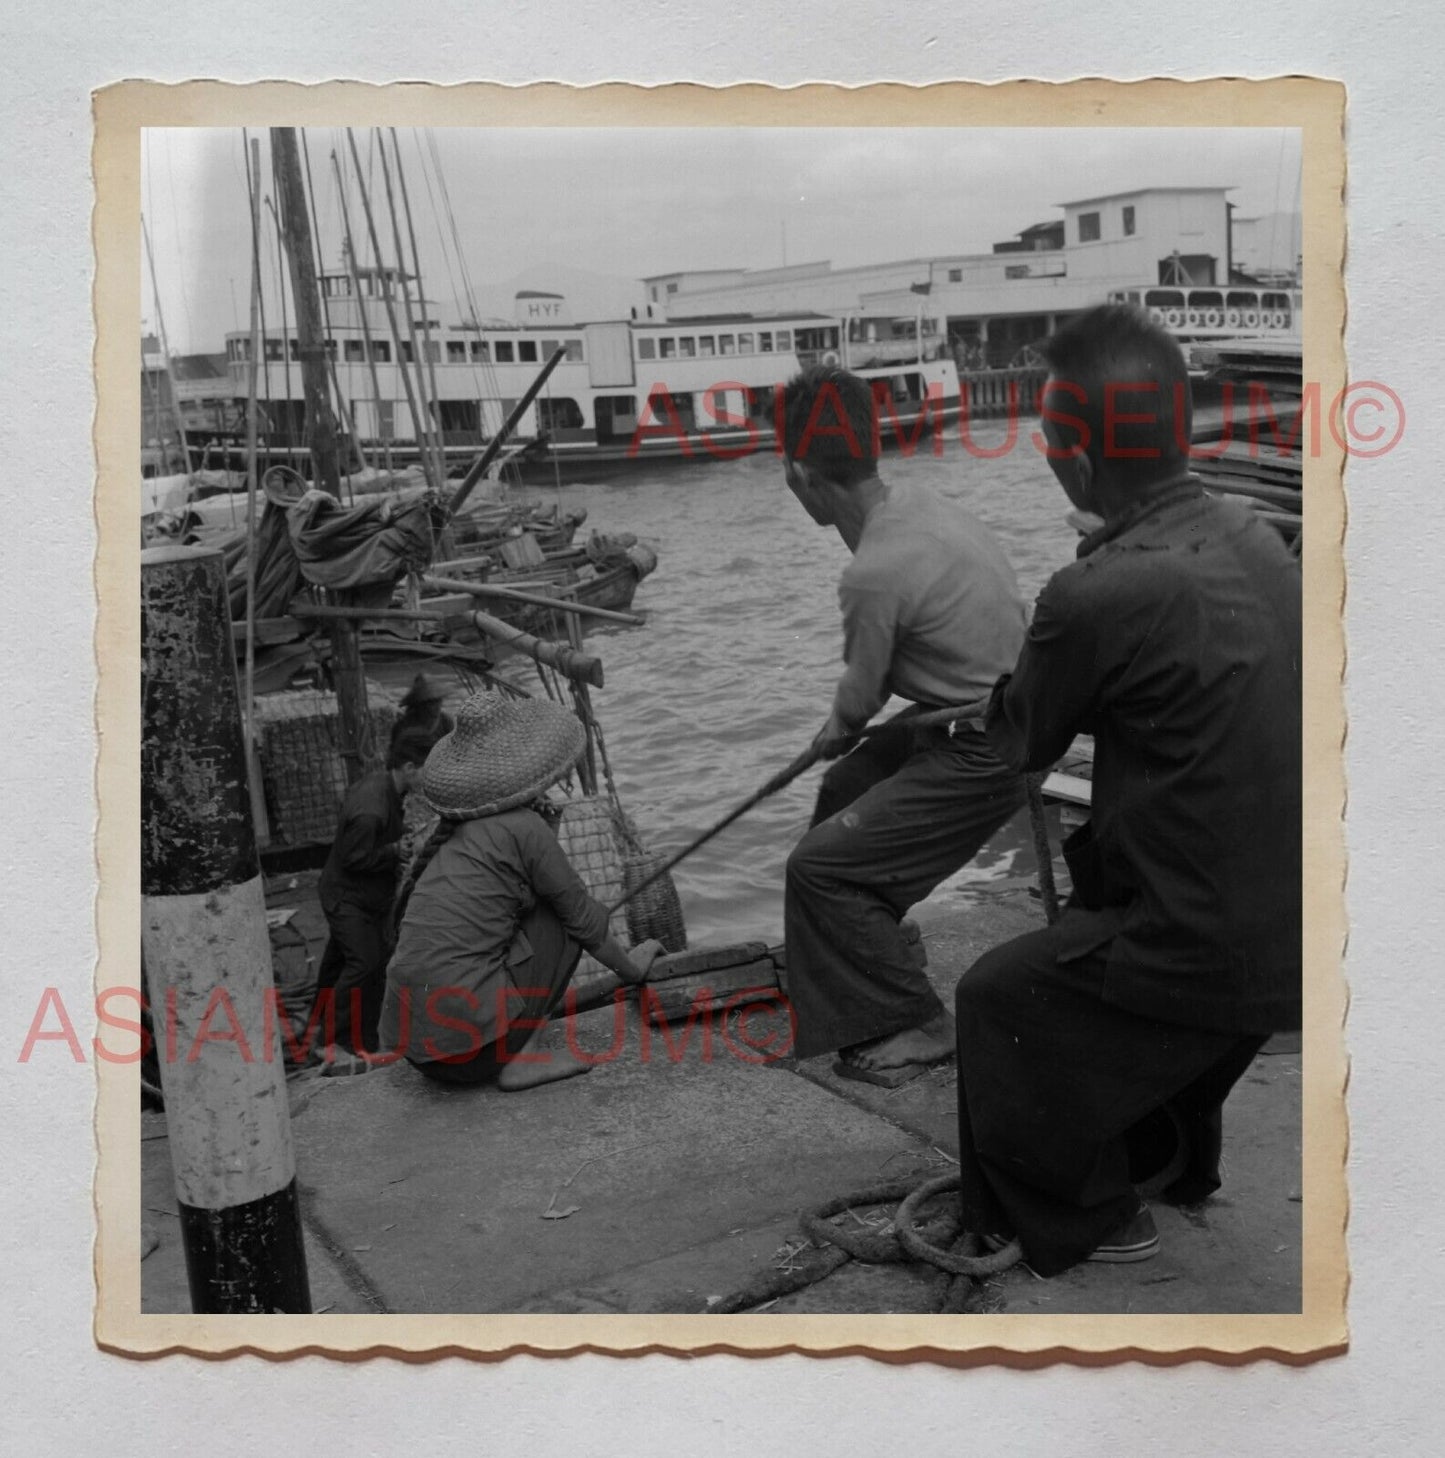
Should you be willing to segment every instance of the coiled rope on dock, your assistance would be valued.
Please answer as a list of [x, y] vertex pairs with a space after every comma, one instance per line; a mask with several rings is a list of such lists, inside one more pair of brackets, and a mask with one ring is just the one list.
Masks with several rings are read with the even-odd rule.
[[[976, 1233], [963, 1230], [957, 1201], [946, 1203], [925, 1215], [923, 1207], [960, 1187], [959, 1175], [952, 1173], [918, 1180], [907, 1178], [875, 1183], [805, 1211], [798, 1224], [810, 1245], [791, 1253], [787, 1267], [770, 1267], [734, 1292], [707, 1306], [711, 1314], [735, 1314], [750, 1311], [819, 1282], [853, 1259], [868, 1264], [923, 1264], [937, 1273], [931, 1291], [936, 1311], [952, 1313], [980, 1309], [984, 1300], [981, 1282], [1014, 1266], [1023, 1256], [1016, 1239], [996, 1250], [980, 1251], [984, 1243]], [[892, 1218], [876, 1231], [856, 1216], [856, 1210], [899, 1202]], [[854, 1214], [857, 1228], [837, 1223], [837, 1217]]]
[[[959, 1173], [949, 1173], [917, 1181], [905, 1179], [873, 1184], [802, 1213], [799, 1224], [814, 1253], [799, 1265], [794, 1251], [785, 1269], [770, 1268], [733, 1293], [708, 1306], [709, 1313], [740, 1313], [754, 1310], [824, 1279], [852, 1259], [873, 1264], [918, 1262], [939, 1273], [931, 1292], [938, 1313], [961, 1313], [984, 1308], [983, 1280], [1016, 1266], [1024, 1257], [1016, 1237], [995, 1247], [982, 1233], [963, 1230], [960, 1202], [923, 1218], [924, 1207], [939, 1197], [962, 1189]], [[1042, 787], [1045, 775], [1031, 772], [1024, 778], [1043, 909], [1049, 924], [1058, 919], [1059, 907]], [[881, 1234], [836, 1224], [837, 1216], [897, 1201], [895, 1212]], [[711, 831], [707, 838], [817, 760], [816, 746]], [[948, 711], [927, 718], [944, 723]]]

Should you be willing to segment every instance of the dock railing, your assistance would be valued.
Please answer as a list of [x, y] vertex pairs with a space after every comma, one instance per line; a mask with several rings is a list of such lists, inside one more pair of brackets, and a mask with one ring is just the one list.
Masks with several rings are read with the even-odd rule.
[[960, 373], [960, 392], [969, 419], [1016, 415], [1033, 415], [1037, 413], [1039, 392], [1048, 374], [1046, 367], [1028, 366], [964, 371]]

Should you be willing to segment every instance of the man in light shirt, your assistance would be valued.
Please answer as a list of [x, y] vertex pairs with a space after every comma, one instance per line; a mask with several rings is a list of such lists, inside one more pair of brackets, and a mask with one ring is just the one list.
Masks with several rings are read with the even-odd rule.
[[867, 382], [838, 368], [814, 368], [795, 377], [784, 390], [783, 446], [787, 484], [817, 525], [835, 528], [854, 556], [840, 579], [844, 669], [818, 743], [835, 760], [823, 779], [811, 827], [788, 859], [785, 897], [788, 991], [797, 1019], [795, 1050], [800, 1058], [839, 1049], [838, 1074], [891, 1086], [952, 1055], [954, 1025], [923, 971], [903, 920], [908, 910], [969, 861], [1024, 802], [1023, 781], [1000, 761], [978, 727], [960, 721], [894, 731], [859, 743], [839, 759], [838, 752], [894, 695], [912, 702], [900, 720], [959, 704], [984, 703], [997, 679], [1014, 665], [1025, 635], [1025, 612], [1011, 567], [990, 531], [967, 510], [916, 484], [888, 483], [879, 476], [876, 407]]

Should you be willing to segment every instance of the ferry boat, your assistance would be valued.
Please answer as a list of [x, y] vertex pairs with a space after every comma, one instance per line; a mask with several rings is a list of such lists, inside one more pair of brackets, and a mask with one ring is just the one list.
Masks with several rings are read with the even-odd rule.
[[[944, 341], [919, 316], [835, 316], [809, 311], [716, 314], [672, 320], [645, 304], [629, 318], [569, 323], [565, 297], [533, 291], [517, 294], [515, 320], [444, 321], [435, 303], [417, 301], [412, 277], [393, 267], [354, 269], [322, 275], [327, 353], [343, 429], [368, 457], [406, 463], [421, 456], [403, 371], [409, 372], [419, 411], [425, 400], [449, 467], [465, 465], [494, 434], [545, 363], [559, 348], [565, 355], [511, 437], [521, 448], [512, 460], [523, 478], [560, 479], [656, 460], [726, 459], [773, 448], [778, 389], [799, 369], [833, 363], [871, 380], [883, 406], [883, 443], [958, 416], [958, 371]], [[257, 383], [262, 456], [271, 463], [305, 456], [305, 408], [295, 333], [272, 328], [263, 336]], [[244, 413], [251, 348], [250, 334], [236, 331], [226, 336], [226, 363], [238, 411]], [[387, 305], [399, 315], [409, 295], [419, 349], [391, 329]], [[239, 414], [221, 444], [234, 451], [242, 439]]]
[[1302, 297], [1299, 287], [1231, 286], [1188, 287], [1166, 286], [1110, 290], [1107, 300], [1112, 303], [1130, 303], [1144, 307], [1157, 321], [1183, 341], [1223, 340], [1227, 339], [1298, 340], [1301, 331]]

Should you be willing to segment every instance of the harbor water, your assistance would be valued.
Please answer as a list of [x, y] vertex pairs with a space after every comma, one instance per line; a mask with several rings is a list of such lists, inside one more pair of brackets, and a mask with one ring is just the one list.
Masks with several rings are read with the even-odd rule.
[[[634, 532], [658, 551], [659, 569], [640, 584], [634, 605], [648, 625], [588, 632], [587, 647], [604, 660], [605, 687], [592, 693], [621, 798], [651, 850], [669, 856], [697, 837], [805, 749], [826, 718], [841, 663], [842, 636], [835, 586], [849, 554], [834, 530], [816, 527], [786, 488], [779, 456], [762, 450], [733, 462], [706, 460], [653, 465], [591, 484], [529, 485], [516, 494], [588, 509], [588, 529]], [[1030, 438], [1032, 423], [1023, 421], [1015, 445], [995, 461], [977, 458], [950, 431], [943, 453], [886, 454], [880, 466], [885, 479], [914, 479], [967, 506], [995, 532], [1014, 567], [1029, 604], [1050, 574], [1072, 558], [1077, 537], [1064, 518], [1068, 504]], [[691, 940], [696, 944], [782, 935], [783, 869], [788, 852], [807, 827], [821, 769], [815, 769], [747, 814], [678, 867], [675, 876]], [[1026, 819], [1021, 815], [933, 896], [953, 902], [1033, 870]], [[975, 422], [970, 435], [979, 450], [1005, 446], [1005, 424]]]

